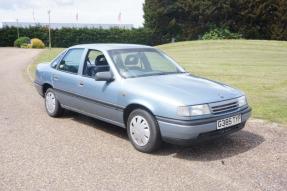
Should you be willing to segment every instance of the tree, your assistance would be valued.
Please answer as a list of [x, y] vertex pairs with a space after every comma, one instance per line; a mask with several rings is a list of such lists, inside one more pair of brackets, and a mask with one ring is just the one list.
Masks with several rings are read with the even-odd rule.
[[163, 42], [169, 41], [172, 37], [175, 37], [181, 34], [181, 28], [183, 28], [179, 25], [178, 21], [184, 12], [182, 10], [178, 3], [173, 3], [173, 1], [171, 0], [146, 0], [146, 2], [144, 5], [144, 13], [145, 11], [144, 17], [145, 21], [144, 26], [152, 30], [153, 34], [154, 41], [158, 43]]
[[287, 38], [286, 32], [287, 18], [287, 0], [146, 0], [144, 6], [145, 27], [151, 29], [153, 33], [153, 40], [157, 43], [161, 43], [170, 42], [171, 38], [175, 37], [179, 40], [184, 40], [197, 39], [212, 28], [226, 28], [233, 32], [242, 34], [244, 38], [261, 39], [277, 39], [286, 40]]
[[275, 21], [271, 23], [271, 32], [270, 37], [271, 39], [280, 40], [287, 40], [287, 1], [285, 0], [275, 0], [277, 1], [277, 5], [275, 14], [274, 15], [274, 19]]

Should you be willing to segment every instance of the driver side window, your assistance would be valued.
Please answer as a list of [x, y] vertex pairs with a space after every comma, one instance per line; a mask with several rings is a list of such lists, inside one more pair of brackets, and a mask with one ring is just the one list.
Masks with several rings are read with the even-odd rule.
[[95, 50], [89, 50], [86, 57], [84, 65], [83, 74], [85, 76], [94, 78], [97, 72], [105, 72], [110, 71], [110, 68], [108, 63], [104, 55], [101, 51]]
[[64, 71], [71, 73], [77, 74], [80, 64], [82, 55], [84, 51], [84, 49], [72, 49], [67, 52], [67, 53], [61, 61], [58, 67], [59, 70]]

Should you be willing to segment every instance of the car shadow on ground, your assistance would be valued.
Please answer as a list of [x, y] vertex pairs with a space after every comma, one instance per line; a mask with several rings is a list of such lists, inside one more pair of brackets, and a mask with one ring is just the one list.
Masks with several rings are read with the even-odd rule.
[[263, 137], [257, 134], [252, 133], [243, 129], [243, 130], [237, 132], [231, 135], [212, 140], [191, 145], [187, 147], [172, 145], [168, 144], [164, 144], [162, 149], [158, 151], [157, 155], [171, 155], [176, 158], [194, 161], [210, 161], [221, 160], [238, 155], [239, 154], [249, 151], [255, 148], [265, 141]]
[[[258, 146], [266, 140], [261, 136], [243, 129], [242, 130], [231, 135], [226, 136], [221, 138], [188, 146], [179, 146], [166, 143], [163, 143], [162, 147], [158, 151], [154, 153], [154, 155], [165, 156], [171, 156], [176, 158], [194, 161], [208, 161], [221, 160], [238, 155], [238, 154], [246, 152]], [[70, 118], [78, 122], [92, 127], [98, 130], [103, 131], [118, 138], [128, 141], [128, 137], [125, 129], [116, 126], [96, 119], [72, 112], [68, 111], [69, 112], [65, 112], [64, 118]]]
[[72, 111], [65, 111], [64, 116], [60, 117], [63, 118], [68, 118], [73, 120], [77, 122], [94, 128], [101, 131], [105, 132], [118, 138], [125, 139], [123, 140], [129, 141], [126, 131], [126, 129], [110, 124], [100, 120], [95, 119], [91, 117], [86, 116]]

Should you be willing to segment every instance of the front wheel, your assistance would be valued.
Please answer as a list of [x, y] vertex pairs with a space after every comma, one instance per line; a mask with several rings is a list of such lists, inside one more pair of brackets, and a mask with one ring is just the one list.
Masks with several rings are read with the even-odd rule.
[[127, 129], [129, 138], [132, 144], [138, 151], [146, 153], [150, 153], [154, 151], [160, 147], [161, 143], [161, 137], [159, 129], [158, 124], [154, 116], [147, 111], [142, 109], [137, 109], [132, 112], [131, 113], [128, 118]]
[[56, 98], [55, 94], [52, 88], [51, 88], [47, 89], [47, 90], [45, 94], [45, 107], [47, 112], [49, 116], [54, 117], [58, 117], [62, 115], [64, 110], [61, 106], [59, 102]]

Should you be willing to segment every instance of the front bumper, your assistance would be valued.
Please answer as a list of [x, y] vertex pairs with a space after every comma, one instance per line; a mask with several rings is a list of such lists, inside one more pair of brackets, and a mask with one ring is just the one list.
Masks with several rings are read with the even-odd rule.
[[[186, 145], [198, 141], [203, 140], [207, 140], [230, 134], [234, 132], [238, 131], [243, 128], [246, 122], [251, 115], [251, 107], [247, 107], [242, 110], [224, 115], [201, 119], [184, 121], [180, 120], [170, 119], [161, 117], [157, 117], [158, 122], [160, 129], [161, 135], [163, 140], [175, 144]], [[217, 120], [218, 120], [237, 115], [241, 113], [242, 121], [240, 124], [223, 129], [217, 130]]]

